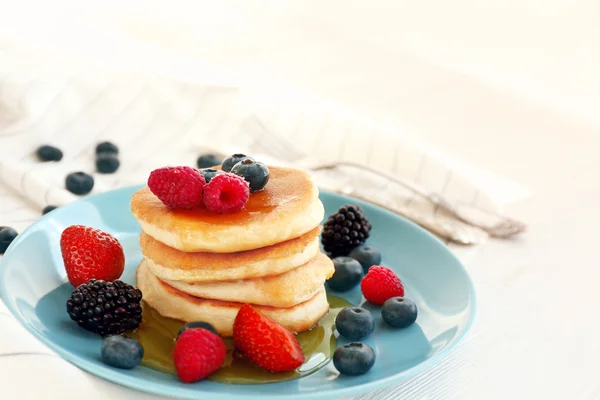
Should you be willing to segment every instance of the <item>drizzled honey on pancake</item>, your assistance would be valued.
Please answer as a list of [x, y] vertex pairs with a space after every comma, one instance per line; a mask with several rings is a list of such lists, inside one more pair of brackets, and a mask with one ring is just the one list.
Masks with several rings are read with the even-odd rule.
[[320, 252], [319, 238], [324, 211], [317, 188], [309, 175], [301, 170], [279, 167], [270, 167], [270, 180], [262, 191], [251, 193], [244, 209], [230, 214], [219, 214], [200, 207], [188, 210], [167, 208], [147, 187], [136, 192], [131, 198], [131, 208], [142, 229], [140, 244], [144, 258], [138, 268], [137, 284], [144, 295], [144, 301], [163, 316], [188, 321], [203, 321], [211, 323], [222, 336], [230, 336], [234, 319], [242, 305], [248, 303], [293, 332], [302, 332], [314, 326], [329, 309], [323, 283], [335, 272], [331, 260]]

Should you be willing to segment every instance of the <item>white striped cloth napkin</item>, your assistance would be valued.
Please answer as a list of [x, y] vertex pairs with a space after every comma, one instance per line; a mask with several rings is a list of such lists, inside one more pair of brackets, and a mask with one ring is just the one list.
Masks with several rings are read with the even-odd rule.
[[[140, 77], [90, 69], [76, 71], [51, 65], [41, 69], [37, 60], [0, 52], [0, 225], [11, 226], [20, 232], [37, 219], [45, 205], [64, 205], [78, 198], [64, 189], [64, 178], [69, 172], [84, 171], [94, 175], [96, 183], [92, 194], [126, 185], [143, 183], [153, 168], [165, 165], [194, 165], [197, 156], [204, 152], [218, 150], [224, 153], [248, 149], [255, 154], [260, 153], [261, 139], [244, 130], [249, 121], [258, 121], [300, 151], [316, 159], [353, 160], [390, 171], [431, 191], [441, 192], [456, 202], [466, 202], [490, 209], [498, 206], [488, 191], [475, 183], [464, 167], [454, 168], [446, 159], [407, 142], [398, 134], [387, 132], [329, 105], [303, 99], [260, 94], [227, 87], [194, 84], [157, 77]], [[0, 382], [10, 379], [8, 398], [18, 393], [14, 382], [26, 383], [32, 374], [45, 377], [38, 390], [41, 398], [68, 398], [76, 384], [77, 398], [148, 398], [143, 395], [100, 380], [63, 361], [24, 331], [0, 303]], [[434, 216], [435, 210], [412, 195], [375, 178], [354, 173], [352, 183], [389, 200], [420, 208]], [[94, 174], [94, 151], [96, 143], [106, 140], [116, 143], [121, 149], [121, 166], [117, 173], [109, 175]], [[426, 373], [398, 387], [377, 392], [403, 398], [418, 391], [435, 390], [436, 382], [443, 382], [444, 365], [439, 365], [435, 381], [423, 386], [432, 372]], [[64, 159], [57, 163], [39, 163], [33, 154], [40, 144], [51, 144], [63, 149]], [[519, 185], [487, 175], [485, 181], [509, 196], [500, 199], [517, 198], [524, 193]], [[328, 187], [350, 177], [317, 174], [317, 183]], [[445, 363], [460, 362], [468, 353], [468, 346], [463, 346]], [[471, 252], [463, 248], [452, 247], [465, 260]], [[263, 148], [264, 157], [278, 153]], [[363, 398], [376, 398], [373, 393]]]

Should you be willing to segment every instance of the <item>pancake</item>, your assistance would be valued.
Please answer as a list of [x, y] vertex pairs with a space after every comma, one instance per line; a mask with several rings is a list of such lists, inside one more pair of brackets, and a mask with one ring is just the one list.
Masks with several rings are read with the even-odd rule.
[[156, 276], [164, 280], [171, 280], [187, 282], [203, 282], [226, 281], [257, 278], [261, 277], [281, 274], [307, 263], [319, 253], [319, 234], [321, 230], [320, 226], [299, 237], [264, 248], [234, 253], [207, 253], [203, 252], [187, 253], [171, 248], [142, 232], [140, 236], [140, 244], [143, 254], [149, 261], [148, 266]]
[[193, 296], [202, 298], [270, 306], [275, 307], [290, 307], [303, 302], [313, 297], [323, 286], [326, 280], [330, 278], [334, 272], [333, 262], [324, 254], [320, 253], [307, 263], [299, 267], [282, 274], [278, 275], [255, 279], [220, 282], [187, 283], [183, 282], [163, 280], [176, 289]]
[[[237, 313], [243, 304], [239, 303], [205, 299], [194, 297], [184, 293], [161, 281], [151, 273], [145, 262], [142, 262], [137, 271], [137, 286], [143, 293], [143, 300], [163, 316], [188, 322], [197, 321], [203, 321], [211, 323], [221, 335], [227, 337], [232, 336], [233, 324]], [[318, 293], [310, 299], [293, 307], [285, 308], [279, 308], [264, 306], [254, 306], [257, 310], [293, 332], [300, 332], [311, 329], [329, 309], [325, 290], [323, 286]]]
[[298, 237], [310, 231], [319, 225], [324, 215], [324, 208], [318, 197], [318, 190], [309, 174], [301, 170], [281, 167], [270, 167], [270, 180], [263, 191], [252, 193], [244, 209], [231, 214], [218, 214], [203, 208], [188, 210], [170, 210], [146, 186], [135, 193], [131, 200], [131, 208], [143, 231], [157, 240], [173, 248], [186, 252], [200, 252], [231, 253], [260, 248], [272, 245]]

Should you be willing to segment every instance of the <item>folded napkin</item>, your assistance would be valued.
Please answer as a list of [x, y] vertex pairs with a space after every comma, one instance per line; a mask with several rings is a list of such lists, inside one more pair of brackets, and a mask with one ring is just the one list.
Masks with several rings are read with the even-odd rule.
[[[350, 160], [388, 171], [429, 191], [442, 193], [456, 204], [464, 203], [494, 211], [504, 202], [524, 196], [528, 192], [519, 185], [469, 167], [407, 141], [398, 132], [387, 130], [344, 111], [311, 99], [272, 95], [228, 87], [195, 84], [158, 77], [140, 77], [90, 69], [78, 70], [59, 68], [51, 63], [42, 68], [39, 61], [0, 52], [0, 223], [21, 231], [37, 219], [46, 205], [65, 205], [80, 197], [65, 190], [65, 177], [69, 172], [83, 171], [94, 175], [95, 185], [91, 195], [118, 187], [145, 182], [151, 170], [164, 165], [194, 165], [199, 154], [206, 152], [232, 153], [243, 150], [271, 163], [300, 165], [305, 168], [318, 161]], [[0, 303], [0, 377], [26, 381], [26, 377], [10, 369], [4, 361], [14, 358], [17, 366], [22, 357], [45, 355], [35, 364], [40, 376], [47, 376], [57, 394], [70, 385], [68, 376], [94, 387], [102, 387], [102, 393], [118, 393], [133, 398], [137, 396], [135, 392], [117, 387], [82, 372], [61, 360], [23, 331]], [[387, 204], [398, 204], [438, 218], [436, 209], [412, 193], [375, 175], [358, 169], [314, 173], [319, 186], [343, 192], [348, 187], [365, 197], [372, 196]], [[119, 145], [121, 165], [116, 174], [95, 174], [94, 157], [96, 143], [107, 140]], [[61, 162], [39, 162], [34, 151], [42, 144], [55, 145], [65, 153]], [[455, 247], [454, 251], [465, 260], [473, 250]], [[40, 386], [41, 398], [47, 386]], [[502, 197], [494, 197], [493, 193], [502, 193]]]

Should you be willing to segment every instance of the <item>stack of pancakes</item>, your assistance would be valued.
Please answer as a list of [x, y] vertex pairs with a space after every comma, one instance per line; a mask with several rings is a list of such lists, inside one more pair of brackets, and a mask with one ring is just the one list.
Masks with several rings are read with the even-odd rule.
[[329, 258], [320, 252], [319, 237], [324, 210], [318, 196], [318, 189], [308, 174], [296, 169], [270, 167], [270, 180], [262, 191], [251, 194], [245, 209], [231, 214], [216, 214], [204, 208], [188, 210], [170, 210], [146, 187], [135, 193], [131, 201], [132, 212], [142, 228], [140, 240], [143, 258], [137, 272], [137, 286], [143, 293], [144, 301], [164, 316], [185, 321], [205, 321], [211, 323], [222, 336], [231, 336], [235, 317], [243, 304], [252, 304], [261, 312], [294, 332], [304, 331], [314, 326], [329, 308], [323, 283], [334, 273], [333, 265]]

